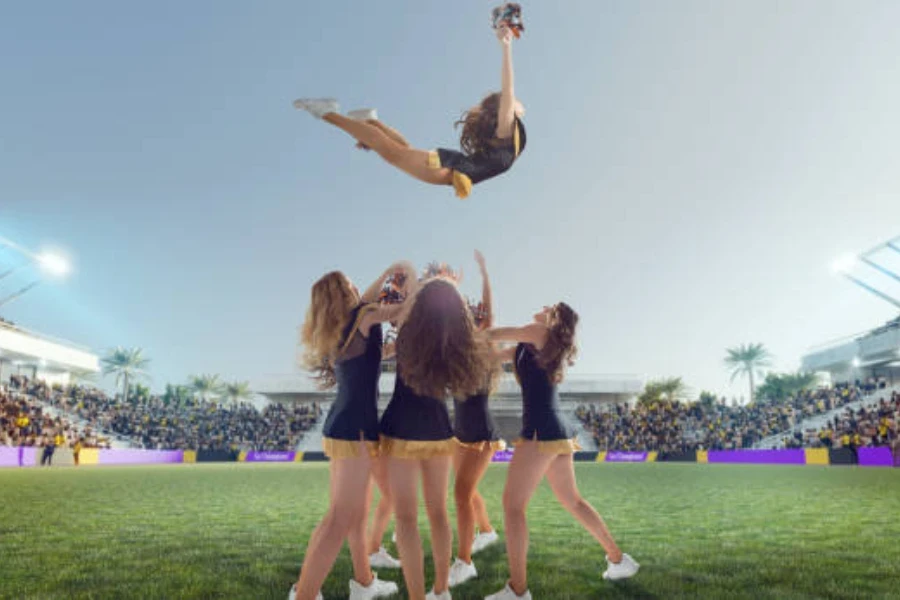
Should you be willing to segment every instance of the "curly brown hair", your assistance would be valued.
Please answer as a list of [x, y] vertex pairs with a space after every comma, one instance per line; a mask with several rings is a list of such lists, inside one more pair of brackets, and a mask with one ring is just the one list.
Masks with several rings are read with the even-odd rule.
[[462, 126], [460, 145], [463, 152], [470, 156], [483, 153], [491, 149], [494, 143], [498, 126], [498, 115], [501, 97], [500, 93], [492, 93], [484, 98], [478, 106], [467, 111], [454, 126]]
[[334, 369], [334, 363], [344, 330], [348, 323], [353, 310], [359, 302], [358, 294], [346, 276], [339, 271], [333, 271], [320, 278], [312, 287], [310, 304], [301, 331], [300, 342], [304, 349], [301, 359], [301, 366], [313, 373], [313, 377], [318, 383], [320, 389], [328, 389], [336, 384]]
[[577, 346], [575, 340], [575, 333], [579, 318], [578, 314], [566, 303], [560, 302], [551, 309], [548, 321], [548, 337], [537, 357], [538, 364], [548, 373], [552, 382], [559, 383], [563, 380], [565, 368], [574, 365], [574, 360], [577, 354]]
[[397, 369], [408, 386], [417, 394], [442, 399], [447, 393], [459, 399], [474, 395], [489, 385], [493, 367], [486, 338], [478, 334], [468, 307], [454, 284], [443, 278], [429, 280], [417, 293], [408, 316], [400, 329], [396, 344]]

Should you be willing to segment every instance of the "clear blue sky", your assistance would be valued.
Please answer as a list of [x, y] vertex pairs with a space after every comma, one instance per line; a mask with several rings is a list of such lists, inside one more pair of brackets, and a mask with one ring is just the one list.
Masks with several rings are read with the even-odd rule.
[[481, 248], [493, 275], [501, 323], [519, 323], [544, 303], [566, 299], [582, 314], [580, 372], [682, 375], [693, 389], [731, 390], [722, 362], [726, 345], [765, 342], [783, 368], [796, 368], [807, 346], [877, 325], [896, 311], [835, 277], [828, 268], [834, 257], [900, 234], [900, 61], [900, 4], [892, 1], [531, 2], [524, 5], [527, 33], [514, 47], [517, 91], [527, 108], [528, 148], [510, 174], [477, 187], [469, 201], [458, 202], [449, 188], [428, 187], [388, 168], [373, 155], [355, 151], [345, 135], [291, 108], [295, 96], [334, 95], [349, 109], [370, 105], [423, 149], [456, 144], [452, 123], [462, 110], [499, 85], [500, 53], [487, 21], [493, 2], [250, 2], [210, 1], [4, 3], [0, 11], [0, 234], [37, 249], [50, 242], [72, 254], [77, 270], [66, 283], [41, 286], [3, 312], [7, 319], [95, 347], [141, 346], [152, 359], [153, 388], [200, 371], [253, 380], [293, 370], [297, 334], [313, 280], [337, 267], [364, 285], [394, 259], [444, 260], [468, 270], [465, 292], [479, 291], [471, 249]]

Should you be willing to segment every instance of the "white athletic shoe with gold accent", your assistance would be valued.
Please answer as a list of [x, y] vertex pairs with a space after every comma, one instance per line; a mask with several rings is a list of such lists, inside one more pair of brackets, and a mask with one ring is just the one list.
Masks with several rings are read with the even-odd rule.
[[377, 120], [378, 118], [376, 109], [372, 108], [365, 108], [351, 111], [350, 110], [347, 114], [348, 117], [353, 119], [365, 121], [372, 120]]
[[319, 99], [298, 99], [293, 102], [294, 107], [299, 110], [305, 110], [318, 119], [329, 113], [339, 113], [340, 109], [339, 104], [336, 99], [330, 98], [321, 98]]

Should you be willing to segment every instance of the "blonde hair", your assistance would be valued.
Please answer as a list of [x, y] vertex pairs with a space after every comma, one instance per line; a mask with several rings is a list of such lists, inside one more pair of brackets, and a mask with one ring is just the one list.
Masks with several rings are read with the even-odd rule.
[[303, 348], [301, 363], [303, 368], [312, 372], [322, 390], [335, 386], [334, 364], [343, 335], [353, 310], [359, 302], [358, 295], [345, 275], [339, 271], [333, 271], [320, 278], [312, 287], [310, 304], [303, 324], [301, 328], [300, 342]]
[[436, 278], [425, 283], [416, 293], [410, 311], [399, 332], [396, 344], [397, 369], [408, 386], [417, 394], [435, 398], [444, 398], [447, 393], [458, 398], [464, 398], [480, 392], [490, 380], [493, 367], [486, 338], [478, 334], [469, 309], [453, 282], [443, 278]]

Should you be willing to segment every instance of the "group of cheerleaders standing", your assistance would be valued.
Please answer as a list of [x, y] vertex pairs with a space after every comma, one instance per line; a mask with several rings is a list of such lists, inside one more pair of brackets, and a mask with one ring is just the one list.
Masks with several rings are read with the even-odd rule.
[[[558, 386], [576, 353], [575, 334], [579, 316], [562, 301], [535, 314], [533, 322], [521, 327], [493, 327], [491, 290], [483, 257], [476, 252], [483, 279], [484, 317], [478, 326], [452, 277], [436, 277], [420, 282], [410, 263], [393, 264], [362, 295], [345, 274], [334, 270], [313, 284], [309, 309], [301, 332], [305, 366], [317, 374], [323, 387], [336, 387], [336, 398], [324, 423], [324, 449], [330, 460], [330, 510], [311, 535], [298, 583], [291, 589], [290, 600], [321, 599], [320, 589], [346, 539], [350, 549], [355, 578], [349, 582], [351, 600], [385, 597], [398, 593], [397, 583], [379, 580], [370, 567], [401, 567], [411, 600], [451, 600], [450, 588], [478, 576], [471, 554], [497, 540], [477, 487], [501, 441], [488, 408], [488, 399], [502, 363], [512, 363], [523, 394], [521, 438], [516, 442], [503, 496], [505, 535], [510, 574], [507, 586], [486, 600], [530, 600], [527, 579], [528, 531], [525, 508], [545, 475], [558, 500], [606, 550], [608, 566], [603, 578], [613, 580], [634, 576], [639, 565], [619, 549], [597, 511], [580, 495], [575, 478], [572, 453], [578, 448], [559, 408]], [[356, 139], [358, 147], [375, 151], [390, 164], [427, 183], [453, 186], [461, 199], [467, 197], [473, 185], [507, 171], [525, 147], [524, 112], [513, 92], [511, 31], [503, 25], [496, 30], [503, 50], [502, 89], [463, 116], [462, 152], [444, 149], [428, 152], [411, 148], [401, 134], [378, 121], [372, 108], [341, 115], [336, 101], [329, 99], [299, 99], [294, 105], [344, 130]], [[421, 482], [430, 529], [435, 581], [426, 595], [423, 551], [418, 529], [418, 488]], [[391, 352], [396, 356], [396, 381], [393, 396], [379, 421], [377, 403], [382, 360]], [[451, 566], [452, 534], [447, 508], [450, 468], [455, 467], [455, 497], [457, 512], [457, 557]], [[383, 305], [377, 301], [386, 281], [399, 272], [404, 272], [401, 304]], [[399, 564], [380, 546], [392, 512], [395, 519]], [[373, 479], [382, 494], [370, 533], [365, 532]], [[399, 330], [394, 345], [384, 345], [382, 326], [386, 322]], [[447, 396], [454, 398], [453, 423], [446, 405]]]

